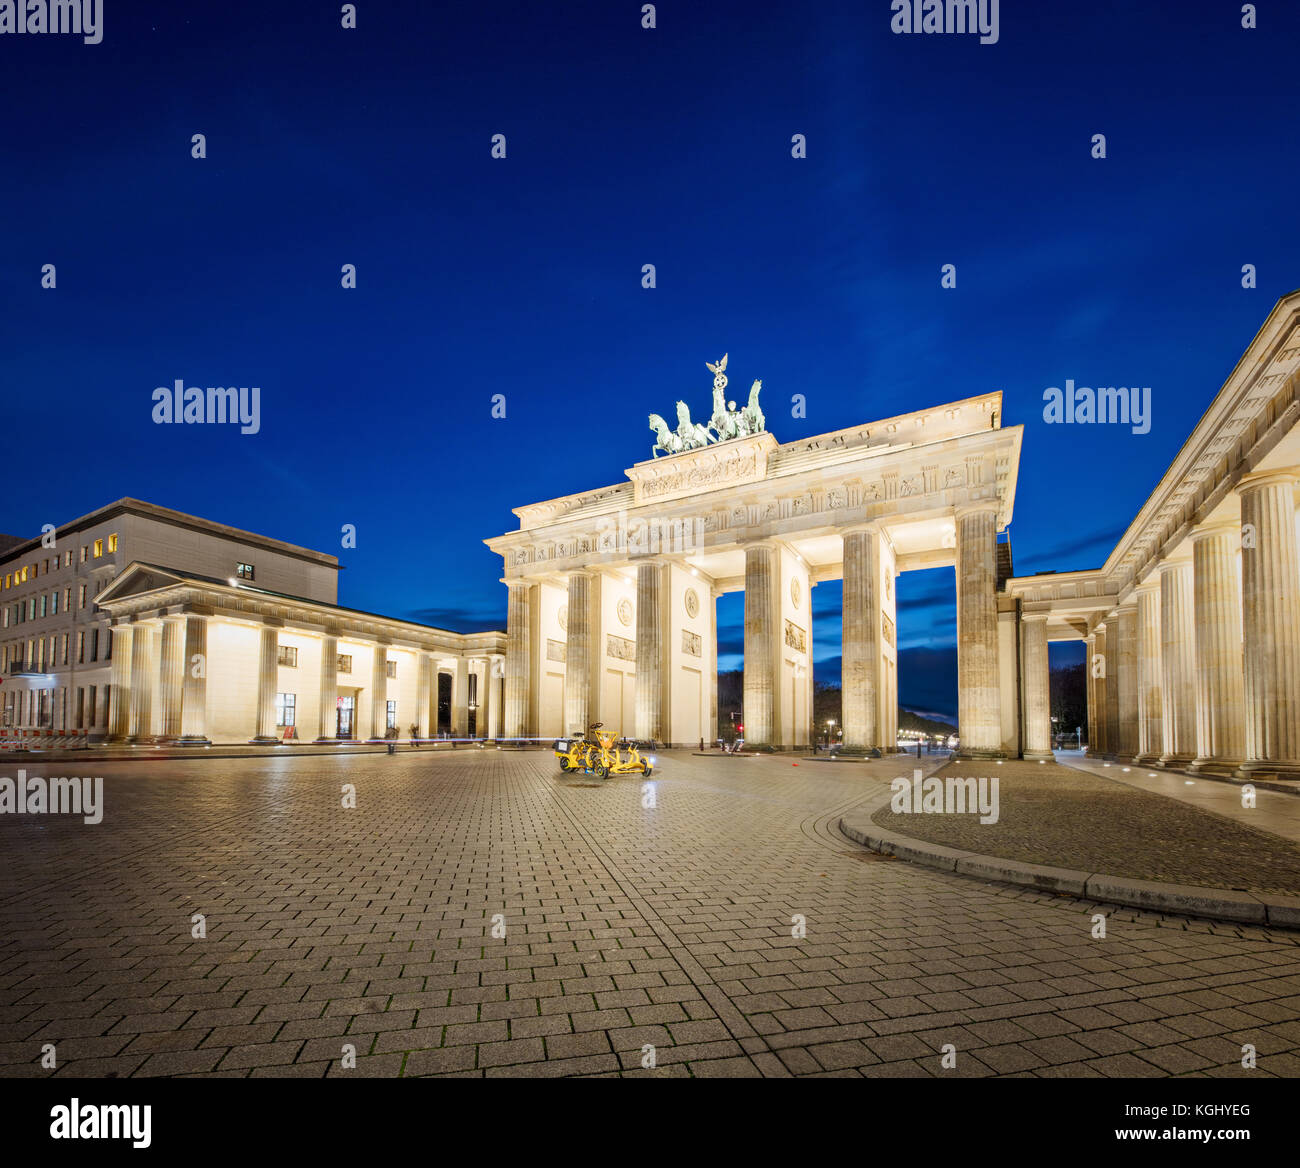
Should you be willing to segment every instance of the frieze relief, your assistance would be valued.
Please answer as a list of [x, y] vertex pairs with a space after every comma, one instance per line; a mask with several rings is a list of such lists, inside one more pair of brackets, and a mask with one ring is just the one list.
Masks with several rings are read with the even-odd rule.
[[621, 660], [634, 662], [636, 658], [635, 641], [608, 633], [606, 641], [606, 655]]
[[785, 622], [785, 645], [800, 652], [806, 652], [806, 631], [788, 619]]
[[565, 642], [552, 639], [547, 639], [547, 660], [564, 663], [566, 660], [567, 647]]
[[682, 631], [682, 653], [696, 657], [702, 657], [702, 641], [700, 635], [684, 629]]

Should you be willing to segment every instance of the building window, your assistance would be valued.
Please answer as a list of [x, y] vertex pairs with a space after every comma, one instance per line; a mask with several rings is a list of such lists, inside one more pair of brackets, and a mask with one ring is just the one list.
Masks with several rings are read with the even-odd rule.
[[45, 594], [41, 594], [39, 601], [39, 615], [41, 618], [45, 618], [47, 614], [48, 598]]
[[392, 679], [397, 678], [397, 662], [393, 660], [386, 660], [386, 677]]
[[336, 672], [344, 674], [352, 674], [352, 655], [339, 654], [337, 657], [337, 667]]
[[85, 723], [84, 719], [85, 711], [85, 692], [84, 687], [78, 687], [76, 691], [75, 716], [75, 724], [78, 729], [84, 728]]
[[86, 563], [88, 556], [88, 547], [85, 545], [81, 545], [80, 550], [80, 563]]
[[61, 654], [61, 663], [66, 666], [69, 662], [68, 660], [69, 646], [69, 634], [65, 633], [62, 635]]
[[298, 648], [293, 646], [281, 645], [278, 649], [278, 665], [289, 667], [297, 667], [298, 661]]
[[71, 566], [72, 560], [72, 552], [70, 549], [64, 552], [64, 567]]
[[115, 533], [109, 536], [107, 542], [107, 549], [110, 554], [116, 553], [118, 546], [118, 535]]
[[241, 562], [237, 564], [236, 573], [237, 579], [251, 581], [254, 579], [254, 565]]
[[386, 729], [394, 732], [397, 728], [397, 703], [389, 700], [386, 704]]
[[102, 538], [94, 541], [93, 548], [93, 558], [101, 558], [104, 550], [104, 541]]
[[276, 706], [277, 728], [296, 727], [296, 695], [291, 693], [278, 693], [275, 700]]
[[64, 594], [63, 605], [65, 611], [71, 611], [71, 599], [72, 595], [71, 586], [64, 588]]
[[78, 601], [78, 607], [83, 610], [86, 606], [87, 586], [83, 584], [79, 586]]
[[85, 631], [79, 631], [77, 635], [77, 651], [79, 664], [84, 664], [85, 660]]
[[[88, 707], [89, 725], [92, 728], [99, 724], [97, 716], [96, 700], [97, 686], [90, 686], [88, 692]], [[107, 714], [108, 690], [105, 686], [105, 714]]]
[[114, 636], [114, 631], [111, 626], [107, 629], [106, 648], [106, 659], [111, 661], [113, 652]]
[[50, 594], [51, 608], [51, 615], [57, 615], [59, 611], [59, 593], [57, 589]]
[[99, 629], [94, 628], [91, 633], [91, 662], [98, 661]]

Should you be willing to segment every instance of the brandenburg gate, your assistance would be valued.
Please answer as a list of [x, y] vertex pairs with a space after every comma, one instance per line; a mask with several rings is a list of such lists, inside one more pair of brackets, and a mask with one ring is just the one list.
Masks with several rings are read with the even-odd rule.
[[826, 580], [843, 580], [842, 719], [846, 751], [893, 750], [897, 731], [896, 577], [906, 570], [950, 566], [956, 569], [960, 751], [966, 756], [989, 757], [1020, 753], [1019, 646], [1016, 602], [998, 593], [1010, 570], [1009, 547], [997, 538], [1012, 516], [1023, 427], [1001, 426], [1001, 395], [996, 392], [782, 445], [767, 429], [755, 381], [744, 409], [726, 401], [726, 357], [714, 365], [713, 413], [707, 424], [692, 423], [687, 405], [677, 402], [677, 428], [651, 414], [652, 456], [626, 470], [627, 481], [515, 509], [520, 528], [485, 542], [503, 557], [509, 595], [504, 706], [505, 739], [550, 738], [577, 732], [597, 721], [630, 738], [686, 747], [717, 738], [717, 597], [744, 591], [744, 734], [748, 748], [803, 749], [813, 740], [812, 589]]

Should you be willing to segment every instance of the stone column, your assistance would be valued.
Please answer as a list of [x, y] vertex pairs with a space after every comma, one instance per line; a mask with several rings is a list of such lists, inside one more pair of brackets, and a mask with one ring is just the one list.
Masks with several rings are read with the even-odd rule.
[[531, 624], [530, 586], [525, 583], [510, 583], [508, 588], [507, 641], [504, 684], [504, 735], [508, 740], [527, 737], [532, 697], [530, 691], [531, 669]]
[[1295, 476], [1289, 473], [1267, 473], [1245, 479], [1238, 487], [1242, 511], [1242, 590], [1244, 625], [1245, 760], [1239, 773], [1246, 778], [1274, 774], [1290, 778], [1300, 776], [1300, 570], [1295, 523]]
[[433, 659], [428, 652], [420, 652], [417, 656], [417, 703], [416, 720], [418, 737], [422, 740], [431, 738], [431, 711], [435, 695], [435, 675]]
[[278, 627], [264, 625], [260, 633], [259, 670], [255, 735], [249, 742], [263, 744], [277, 742], [276, 731], [275, 698], [278, 686]]
[[1095, 711], [1092, 716], [1095, 738], [1090, 743], [1089, 755], [1104, 756], [1110, 752], [1109, 731], [1109, 697], [1107, 681], [1110, 664], [1109, 657], [1109, 639], [1107, 626], [1103, 624], [1094, 629], [1092, 650], [1089, 661], [1089, 673], [1092, 680]]
[[371, 693], [371, 740], [384, 739], [387, 734], [387, 717], [388, 684], [387, 673], [388, 645], [383, 643], [374, 645], [372, 658]]
[[747, 747], [774, 747], [775, 680], [778, 663], [776, 651], [776, 589], [777, 551], [771, 544], [750, 544], [745, 546], [746, 564], [744, 606], [743, 734]]
[[1106, 708], [1106, 726], [1104, 736], [1106, 753], [1116, 758], [1120, 753], [1118, 660], [1120, 642], [1118, 612], [1113, 610], [1107, 619], [1105, 650], [1105, 674], [1103, 680]]
[[210, 745], [206, 733], [206, 685], [208, 666], [207, 642], [208, 620], [206, 616], [190, 614], [184, 618], [184, 628], [181, 733], [180, 744], [185, 745]]
[[1090, 756], [1099, 753], [1098, 730], [1098, 690], [1094, 673], [1094, 661], [1097, 650], [1097, 635], [1095, 631], [1085, 637], [1085, 679], [1087, 714], [1087, 729], [1088, 745], [1086, 754]]
[[503, 692], [505, 662], [501, 656], [492, 656], [489, 660], [489, 704], [488, 737], [494, 740], [500, 739], [503, 735], [503, 721], [504, 709]]
[[[111, 669], [108, 732], [110, 739], [118, 741], [124, 740], [130, 732], [133, 625], [113, 625], [112, 633], [114, 640]], [[96, 711], [88, 710], [87, 725], [93, 730], [97, 724]], [[20, 716], [15, 708], [15, 725], [21, 722]]]
[[491, 662], [489, 658], [475, 664], [475, 670], [477, 693], [475, 727], [474, 734], [477, 739], [487, 739], [489, 735], [488, 731], [491, 672]]
[[571, 572], [568, 581], [565, 679], [564, 684], [564, 723], [561, 731], [566, 735], [585, 733], [590, 721], [589, 710], [592, 691], [592, 655], [594, 650], [591, 607], [592, 575], [586, 571]]
[[338, 639], [336, 635], [328, 634], [321, 638], [321, 655], [319, 679], [319, 705], [317, 742], [328, 743], [337, 741], [338, 723], [338, 687], [337, 683], [338, 649]]
[[160, 697], [161, 701], [160, 738], [166, 741], [177, 741], [181, 734], [184, 677], [185, 673], [185, 638], [184, 617], [168, 617], [163, 620], [160, 659]]
[[1053, 760], [1050, 706], [1050, 679], [1047, 632], [1047, 616], [1043, 614], [1022, 613], [1021, 638], [1022, 701], [1025, 738], [1023, 756], [1026, 760]]
[[1244, 693], [1242, 642], [1242, 611], [1236, 555], [1242, 538], [1239, 524], [1229, 521], [1200, 528], [1192, 532], [1195, 658], [1196, 757], [1191, 769], [1232, 773], [1243, 763], [1245, 748]]
[[879, 591], [880, 568], [879, 529], [875, 525], [846, 530], [843, 534], [842, 663], [842, 710], [843, 748], [846, 753], [878, 752], [883, 743], [879, 716], [881, 701], [881, 609]]
[[451, 707], [451, 738], [456, 739], [465, 739], [468, 735], [468, 660], [463, 657], [456, 657], [452, 674]]
[[1138, 751], [1134, 762], [1155, 763], [1163, 752], [1161, 618], [1160, 586], [1158, 578], [1138, 586], [1137, 593], [1138, 684]]
[[635, 722], [635, 735], [638, 740], [660, 742], [666, 740], [666, 720], [663, 700], [668, 648], [663, 642], [664, 611], [668, 601], [666, 567], [655, 561], [642, 562], [637, 565]]
[[1002, 756], [996, 577], [996, 504], [984, 503], [961, 509], [956, 516], [958, 587], [957, 591], [959, 753], [961, 757], [990, 758]]
[[1111, 647], [1111, 657], [1114, 664], [1114, 685], [1117, 701], [1117, 738], [1114, 753], [1126, 760], [1132, 760], [1138, 751], [1138, 719], [1137, 606], [1134, 600], [1120, 606], [1115, 626], [1115, 642]]
[[131, 658], [131, 693], [129, 727], [128, 734], [131, 741], [144, 741], [150, 738], [152, 731], [152, 688], [155, 665], [152, 627], [145, 625], [135, 625]]
[[1160, 563], [1163, 751], [1159, 765], [1178, 768], [1188, 765], [1196, 755], [1194, 622], [1192, 564], [1188, 556]]

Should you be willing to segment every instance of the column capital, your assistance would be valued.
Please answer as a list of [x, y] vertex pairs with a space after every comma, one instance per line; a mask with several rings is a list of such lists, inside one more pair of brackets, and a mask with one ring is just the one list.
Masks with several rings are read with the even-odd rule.
[[1193, 543], [1205, 538], [1226, 535], [1239, 536], [1241, 531], [1241, 525], [1239, 521], [1233, 520], [1221, 520], [1196, 526], [1190, 533], [1190, 538]]
[[1160, 584], [1158, 572], [1154, 572], [1147, 579], [1135, 585], [1134, 590], [1136, 594], [1149, 593], [1154, 593], [1158, 595]]
[[843, 537], [855, 534], [872, 534], [879, 535], [883, 534], [884, 520], [878, 518], [848, 523], [836, 528], [836, 532]]
[[1034, 612], [1021, 610], [1021, 620], [1026, 623], [1033, 622], [1040, 622], [1046, 624], [1050, 618], [1050, 614], [1045, 612]]
[[1288, 484], [1294, 487], [1300, 474], [1300, 468], [1288, 467], [1269, 470], [1255, 471], [1240, 478], [1234, 488], [1239, 495], [1255, 489], [1280, 484]]
[[1000, 510], [1000, 503], [995, 499], [976, 501], [960, 505], [953, 508], [954, 519], [959, 520], [969, 515], [991, 513], [996, 517]]
[[1162, 576], [1167, 572], [1190, 568], [1193, 562], [1191, 554], [1187, 552], [1183, 552], [1159, 561], [1156, 569]]

